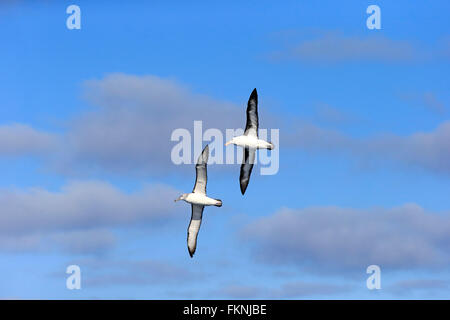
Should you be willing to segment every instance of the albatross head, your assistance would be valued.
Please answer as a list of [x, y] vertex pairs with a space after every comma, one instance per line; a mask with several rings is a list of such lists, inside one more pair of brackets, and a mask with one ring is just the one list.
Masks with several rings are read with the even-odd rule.
[[173, 201], [176, 202], [181, 200], [185, 200], [188, 194], [183, 194], [181, 195], [176, 199]]
[[231, 144], [236, 144], [236, 137], [233, 137], [231, 140], [226, 143], [225, 142], [225, 146], [227, 146]]

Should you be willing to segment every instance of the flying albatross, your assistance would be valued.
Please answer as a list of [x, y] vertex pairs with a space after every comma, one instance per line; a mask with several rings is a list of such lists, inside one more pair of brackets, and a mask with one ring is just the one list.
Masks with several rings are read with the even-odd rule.
[[206, 145], [197, 161], [196, 168], [196, 181], [192, 193], [187, 193], [183, 194], [178, 198], [175, 201], [183, 200], [191, 204], [191, 218], [187, 234], [187, 244], [189, 253], [192, 258], [196, 250], [197, 240], [197, 236], [200, 228], [204, 206], [209, 206], [213, 205], [218, 207], [222, 207], [222, 201], [218, 199], [213, 199], [206, 196], [207, 172], [207, 163], [209, 155], [209, 146]]
[[248, 101], [247, 110], [247, 118], [245, 131], [243, 135], [235, 137], [224, 145], [234, 144], [244, 148], [243, 160], [240, 171], [240, 189], [243, 196], [248, 186], [251, 172], [255, 161], [255, 155], [256, 149], [267, 149], [272, 150], [275, 146], [271, 143], [258, 138], [258, 99], [256, 87], [252, 92]]

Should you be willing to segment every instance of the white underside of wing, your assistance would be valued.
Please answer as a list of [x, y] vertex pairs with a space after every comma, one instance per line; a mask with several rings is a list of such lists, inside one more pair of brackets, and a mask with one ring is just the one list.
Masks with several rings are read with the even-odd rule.
[[188, 230], [188, 247], [191, 252], [194, 252], [196, 247], [197, 237], [200, 227], [201, 223], [201, 220], [191, 220]]

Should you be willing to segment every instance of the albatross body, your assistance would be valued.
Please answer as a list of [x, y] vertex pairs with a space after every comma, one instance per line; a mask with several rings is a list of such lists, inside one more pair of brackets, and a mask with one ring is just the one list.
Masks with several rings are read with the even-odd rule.
[[243, 135], [235, 137], [224, 145], [234, 144], [244, 148], [243, 160], [240, 171], [240, 185], [241, 193], [244, 195], [248, 185], [255, 158], [255, 153], [257, 149], [267, 149], [271, 150], [274, 148], [274, 144], [258, 138], [258, 128], [259, 124], [258, 115], [258, 99], [256, 87], [252, 92], [248, 101], [247, 110], [247, 118], [245, 131]]
[[220, 207], [222, 206], [222, 200], [210, 198], [206, 195], [207, 173], [207, 163], [209, 155], [209, 146], [207, 145], [203, 150], [197, 161], [196, 168], [196, 181], [192, 193], [183, 194], [177, 199], [175, 201], [183, 200], [191, 204], [191, 218], [187, 234], [187, 243], [190, 256], [193, 257], [197, 244], [197, 238], [202, 219], [203, 210], [205, 206], [212, 206], [212, 205]]

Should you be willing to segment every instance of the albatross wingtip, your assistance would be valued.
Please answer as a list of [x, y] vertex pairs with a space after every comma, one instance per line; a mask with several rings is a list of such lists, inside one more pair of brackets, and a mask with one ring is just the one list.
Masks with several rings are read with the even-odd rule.
[[243, 196], [245, 194], [248, 184], [247, 182], [247, 184], [243, 183], [240, 184], [240, 189]]

